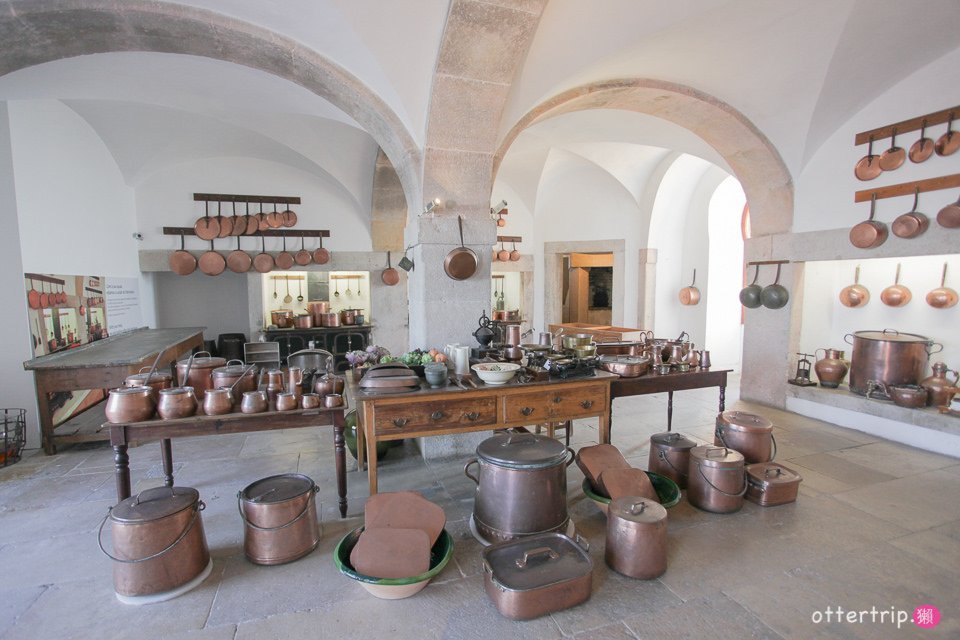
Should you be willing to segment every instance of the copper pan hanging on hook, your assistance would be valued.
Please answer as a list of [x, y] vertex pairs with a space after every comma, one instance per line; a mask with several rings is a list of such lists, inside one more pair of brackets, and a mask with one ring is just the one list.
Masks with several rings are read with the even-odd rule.
[[855, 175], [859, 180], [864, 181], [872, 180], [879, 176], [883, 171], [879, 164], [880, 156], [873, 154], [873, 137], [871, 136], [869, 140], [868, 154], [859, 160], [855, 167]]
[[878, 247], [884, 243], [888, 235], [888, 229], [885, 223], [874, 220], [877, 196], [875, 192], [871, 197], [870, 212], [868, 220], [859, 223], [852, 228], [849, 234], [850, 241], [855, 247], [863, 249], [870, 249]]

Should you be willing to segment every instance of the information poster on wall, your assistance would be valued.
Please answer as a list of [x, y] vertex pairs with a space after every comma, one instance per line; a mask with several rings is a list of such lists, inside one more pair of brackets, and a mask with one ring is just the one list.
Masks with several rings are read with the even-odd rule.
[[139, 282], [137, 278], [120, 278], [110, 277], [105, 279], [104, 283], [107, 317], [107, 328], [109, 333], [114, 335], [143, 326], [140, 303]]

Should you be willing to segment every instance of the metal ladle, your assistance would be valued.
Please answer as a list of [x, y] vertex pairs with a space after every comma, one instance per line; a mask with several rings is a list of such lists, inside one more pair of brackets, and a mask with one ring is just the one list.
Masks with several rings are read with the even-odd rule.
[[339, 280], [337, 279], [335, 282], [335, 290], [334, 295], [335, 297], [339, 297], [340, 295], [338, 288], [339, 284]]
[[285, 277], [287, 293], [283, 300], [284, 304], [288, 304], [292, 302], [293, 298], [290, 293], [289, 284], [289, 276]]

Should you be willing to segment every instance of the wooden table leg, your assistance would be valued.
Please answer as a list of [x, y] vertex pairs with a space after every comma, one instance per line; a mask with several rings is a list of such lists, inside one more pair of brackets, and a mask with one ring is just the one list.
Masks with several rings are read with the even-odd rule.
[[672, 390], [668, 392], [667, 418], [667, 430], [669, 433], [672, 429], [673, 400], [673, 392]]
[[164, 474], [164, 485], [168, 487], [174, 487], [174, 485], [172, 451], [172, 444], [169, 438], [161, 439], [161, 446], [162, 462]]
[[725, 385], [719, 385], [719, 412], [722, 413], [725, 411]]
[[366, 441], [363, 417], [362, 405], [356, 411], [357, 426], [356, 427], [356, 437], [357, 457], [358, 471], [362, 472], [364, 470], [366, 462]]
[[345, 418], [343, 411], [336, 411], [333, 416], [335, 456], [335, 462], [340, 514], [342, 518], [346, 518], [347, 508], [345, 444], [344, 436]]
[[612, 410], [609, 410], [599, 417], [599, 444], [611, 444], [611, 418]]
[[46, 455], [52, 455], [56, 453], [56, 448], [53, 438], [55, 428], [52, 419], [52, 412], [50, 408], [49, 396], [47, 392], [45, 383], [41, 380], [43, 373], [38, 371], [34, 371], [34, 379], [37, 399], [38, 413], [38, 419], [41, 431], [42, 443], [43, 448]]
[[129, 468], [129, 457], [127, 453], [128, 446], [124, 444], [113, 446], [115, 454], [115, 475], [117, 496], [118, 502], [130, 497], [131, 493], [130, 475]]

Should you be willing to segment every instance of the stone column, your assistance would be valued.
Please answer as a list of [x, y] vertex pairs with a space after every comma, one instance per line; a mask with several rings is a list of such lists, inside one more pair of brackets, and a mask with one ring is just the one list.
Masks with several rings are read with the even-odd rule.
[[653, 328], [655, 317], [655, 294], [657, 249], [640, 249], [639, 254], [639, 287], [637, 320], [639, 329], [649, 330]]

